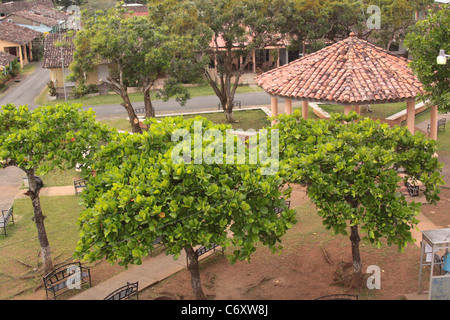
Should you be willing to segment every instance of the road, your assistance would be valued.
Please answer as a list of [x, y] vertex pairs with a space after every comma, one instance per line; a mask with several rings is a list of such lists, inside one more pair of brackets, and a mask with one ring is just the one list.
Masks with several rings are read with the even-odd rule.
[[40, 62], [32, 62], [38, 66], [35, 71], [31, 74], [27, 75], [22, 75], [17, 78], [21, 82], [14, 83], [0, 98], [0, 106], [5, 105], [9, 103], [13, 103], [17, 106], [22, 105], [28, 105], [31, 110], [38, 106], [35, 104], [34, 100], [42, 91], [50, 80], [50, 73], [48, 69], [42, 69], [42, 61]]
[[[174, 98], [166, 102], [158, 100], [153, 102], [155, 109], [157, 115], [176, 113], [184, 113], [211, 110], [217, 110], [219, 102], [219, 99], [215, 96], [204, 96], [200, 97], [193, 97], [182, 107]], [[270, 96], [264, 92], [257, 92], [253, 93], [248, 93], [236, 94], [235, 99], [241, 101], [242, 107], [261, 105], [270, 105]], [[92, 108], [98, 118], [106, 117], [110, 116], [127, 115], [126, 111], [120, 104], [115, 105], [84, 106], [84, 109]], [[145, 104], [142, 102], [134, 102], [133, 107], [141, 107]]]
[[[37, 66], [36, 70], [30, 75], [18, 77], [21, 81], [11, 86], [0, 98], [0, 105], [11, 103], [18, 105], [27, 105], [32, 110], [39, 106], [33, 101], [42, 91], [50, 80], [50, 74], [48, 70], [42, 68], [42, 62], [36, 62]], [[160, 100], [152, 101], [157, 115], [176, 113], [184, 113], [211, 110], [217, 110], [219, 99], [215, 96], [192, 97], [183, 107], [174, 99], [164, 102]], [[242, 107], [251, 106], [270, 105], [270, 96], [264, 92], [257, 92], [253, 93], [246, 93], [236, 94], [235, 99], [241, 101]], [[98, 118], [127, 115], [125, 109], [119, 104], [113, 105], [103, 105], [91, 106], [87, 105], [82, 108], [86, 109], [92, 108]], [[145, 104], [142, 102], [134, 102], [132, 107], [140, 107]]]

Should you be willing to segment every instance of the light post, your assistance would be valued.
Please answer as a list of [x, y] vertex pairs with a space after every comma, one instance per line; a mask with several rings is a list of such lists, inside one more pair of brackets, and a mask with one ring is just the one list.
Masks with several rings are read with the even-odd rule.
[[437, 58], [437, 64], [441, 65], [445, 65], [447, 62], [447, 57], [450, 57], [450, 55], [445, 54], [445, 50], [441, 49], [439, 53], [439, 56]]

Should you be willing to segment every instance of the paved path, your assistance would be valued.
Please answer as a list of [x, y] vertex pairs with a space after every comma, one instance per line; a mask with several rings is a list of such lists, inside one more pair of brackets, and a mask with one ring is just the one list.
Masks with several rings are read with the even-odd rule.
[[32, 74], [26, 75], [22, 75], [17, 78], [20, 82], [14, 84], [9, 88], [6, 91], [0, 98], [0, 106], [5, 104], [12, 103], [17, 106], [22, 105], [28, 105], [29, 109], [33, 109], [38, 106], [35, 104], [34, 100], [42, 91], [50, 80], [50, 73], [48, 69], [42, 69], [42, 61], [40, 62], [32, 62], [32, 64], [36, 64], [36, 70]]

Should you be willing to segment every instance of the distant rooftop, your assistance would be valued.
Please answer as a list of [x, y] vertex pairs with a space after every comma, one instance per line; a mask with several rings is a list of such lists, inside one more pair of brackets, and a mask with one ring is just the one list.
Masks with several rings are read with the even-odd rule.
[[42, 34], [40, 32], [5, 21], [0, 23], [0, 40], [8, 41], [22, 45], [27, 44]]

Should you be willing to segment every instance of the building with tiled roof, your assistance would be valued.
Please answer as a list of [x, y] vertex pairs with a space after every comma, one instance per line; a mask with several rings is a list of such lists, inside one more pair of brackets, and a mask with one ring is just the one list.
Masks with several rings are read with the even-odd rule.
[[42, 35], [40, 32], [5, 21], [0, 23], [0, 51], [6, 52], [15, 56], [19, 59], [22, 68], [29, 63], [32, 59], [32, 54], [33, 40], [34, 40]]
[[56, 8], [51, 0], [37, 0], [35, 1], [12, 1], [5, 3], [0, 3], [0, 17], [19, 11], [28, 10], [36, 6], [39, 6], [49, 8]]
[[[67, 34], [46, 34], [45, 37], [44, 45], [43, 68], [53, 69], [52, 68], [62, 68], [62, 62], [64, 59], [64, 67], [67, 68], [69, 67], [73, 60], [74, 48], [73, 41], [72, 37], [68, 37]], [[56, 44], [64, 44], [62, 46]]]
[[11, 63], [18, 59], [17, 58], [17, 57], [8, 53], [0, 51], [0, 74], [1, 74], [10, 67]]
[[256, 83], [272, 97], [272, 113], [275, 117], [278, 113], [278, 98], [285, 99], [285, 107], [288, 113], [292, 113], [292, 100], [298, 100], [303, 101], [303, 117], [307, 118], [309, 102], [345, 105], [345, 113], [349, 113], [353, 106], [359, 114], [359, 105], [380, 104], [407, 101], [407, 126], [414, 132], [415, 101], [422, 90], [422, 84], [409, 67], [406, 59], [393, 55], [385, 50], [357, 37], [353, 32], [348, 38], [282, 66], [263, 73], [255, 78]]
[[148, 7], [145, 5], [137, 3], [132, 3], [134, 4], [123, 4], [123, 7], [127, 8], [132, 14], [134, 16], [147, 16], [148, 14]]
[[19, 11], [10, 14], [6, 16], [3, 20], [5, 20], [16, 24], [25, 27], [38, 31], [42, 33], [49, 32], [57, 32], [59, 29], [59, 24], [58, 20], [40, 15], [27, 10]]
[[[57, 98], [63, 98], [66, 91], [70, 96], [72, 90], [76, 85], [76, 83], [65, 80], [71, 72], [69, 68], [71, 63], [73, 62], [73, 56], [75, 51], [75, 47], [73, 43], [73, 39], [74, 35], [70, 36], [66, 34], [54, 34], [50, 33], [45, 35], [44, 45], [43, 68], [49, 69], [50, 73], [50, 77], [56, 88], [56, 92]], [[107, 89], [102, 82], [109, 74], [109, 67], [107, 62], [103, 62], [98, 65], [93, 67], [86, 75], [86, 85], [95, 85], [98, 87], [101, 94], [107, 94]]]

